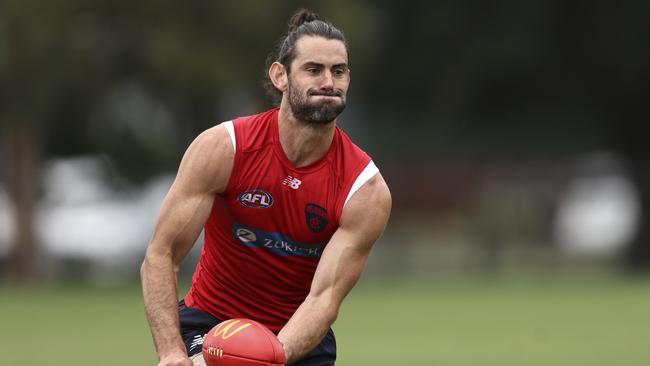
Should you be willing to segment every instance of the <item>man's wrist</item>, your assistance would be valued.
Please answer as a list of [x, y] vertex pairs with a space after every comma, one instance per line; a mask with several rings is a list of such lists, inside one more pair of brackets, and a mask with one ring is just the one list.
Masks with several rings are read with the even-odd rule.
[[158, 357], [159, 355], [159, 360], [167, 359], [171, 359], [188, 358], [188, 357], [187, 353], [183, 345], [183, 348], [180, 348], [176, 347], [172, 348], [159, 352]]
[[185, 352], [180, 353], [170, 353], [160, 357], [158, 365], [161, 366], [192, 366], [193, 364], [192, 360], [189, 358]]
[[292, 358], [292, 353], [291, 351], [283, 341], [279, 341], [282, 346], [284, 352], [286, 363], [284, 363], [288, 365], [290, 360], [292, 361], [294, 361], [290, 359]]

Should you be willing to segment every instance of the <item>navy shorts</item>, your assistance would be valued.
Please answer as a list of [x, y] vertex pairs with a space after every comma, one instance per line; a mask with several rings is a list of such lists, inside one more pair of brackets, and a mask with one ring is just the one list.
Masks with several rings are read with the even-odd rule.
[[[201, 348], [205, 334], [221, 321], [220, 320], [205, 312], [192, 308], [186, 306], [183, 299], [179, 303], [179, 312], [181, 333], [187, 352], [190, 357], [201, 352]], [[334, 334], [331, 327], [319, 345], [303, 358], [291, 365], [293, 366], [334, 366], [336, 358], [336, 342]]]

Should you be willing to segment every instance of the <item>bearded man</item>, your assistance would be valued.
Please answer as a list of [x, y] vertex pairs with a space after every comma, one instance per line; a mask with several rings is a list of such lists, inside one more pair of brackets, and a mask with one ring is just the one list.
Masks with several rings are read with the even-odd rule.
[[[391, 199], [387, 185], [370, 157], [352, 142], [337, 126], [336, 118], [344, 110], [350, 78], [348, 46], [342, 32], [313, 13], [300, 8], [291, 18], [286, 36], [281, 40], [277, 56], [268, 69], [269, 85], [280, 98], [279, 107], [255, 115], [237, 118], [208, 129], [196, 138], [186, 151], [174, 182], [163, 203], [141, 270], [145, 306], [160, 365], [205, 365], [200, 349], [204, 335], [219, 322], [232, 318], [248, 318], [260, 322], [276, 334], [283, 347], [288, 364], [304, 366], [333, 365], [337, 356], [334, 335], [330, 327], [336, 318], [342, 301], [360, 277], [372, 247], [383, 231], [390, 213]], [[205, 239], [189, 292], [179, 303], [177, 295], [177, 275], [180, 264], [204, 228]]]

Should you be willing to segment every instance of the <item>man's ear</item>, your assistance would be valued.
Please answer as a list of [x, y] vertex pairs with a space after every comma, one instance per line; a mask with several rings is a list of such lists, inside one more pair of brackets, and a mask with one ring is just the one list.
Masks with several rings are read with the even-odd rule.
[[285, 68], [281, 63], [277, 62], [273, 62], [269, 69], [268, 73], [270, 79], [273, 84], [279, 91], [284, 92], [287, 90], [288, 80], [288, 75]]

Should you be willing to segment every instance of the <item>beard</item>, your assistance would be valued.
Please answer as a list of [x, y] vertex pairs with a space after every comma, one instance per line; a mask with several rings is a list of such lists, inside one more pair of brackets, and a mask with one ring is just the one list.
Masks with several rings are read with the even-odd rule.
[[[288, 87], [289, 105], [295, 118], [310, 124], [326, 124], [331, 122], [345, 109], [346, 103], [345, 95], [342, 92], [334, 90], [330, 91], [310, 91], [304, 92], [292, 86], [292, 84], [289, 80]], [[311, 101], [308, 99], [313, 95], [322, 95], [339, 97], [340, 103], [330, 99]]]

